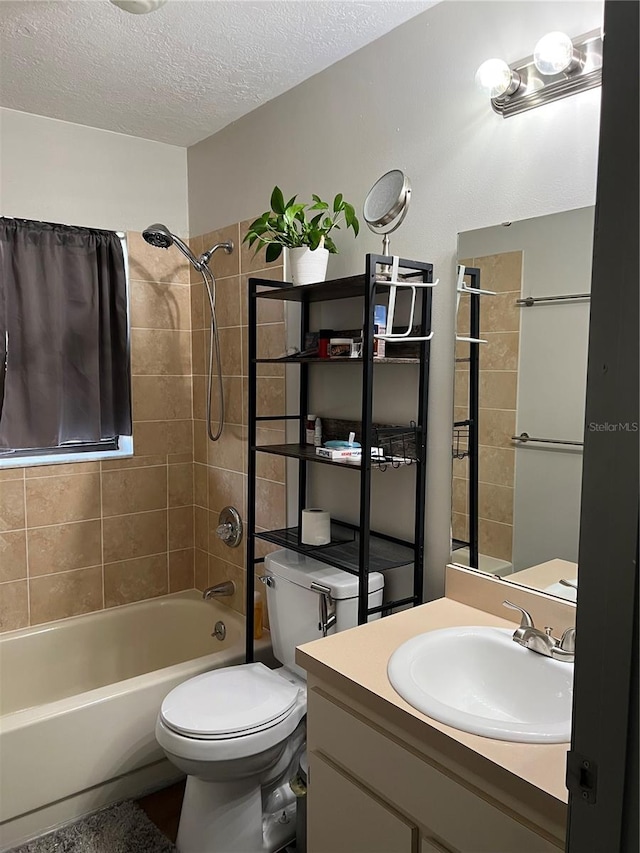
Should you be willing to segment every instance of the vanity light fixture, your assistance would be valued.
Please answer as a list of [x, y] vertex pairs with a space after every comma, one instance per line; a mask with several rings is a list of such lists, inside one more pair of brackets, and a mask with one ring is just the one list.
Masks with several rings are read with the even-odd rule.
[[477, 87], [491, 98], [492, 109], [505, 118], [600, 85], [602, 80], [602, 32], [598, 29], [572, 39], [562, 32], [551, 32], [540, 39], [535, 47], [533, 56], [509, 65], [501, 59], [489, 59], [479, 67], [475, 78]]

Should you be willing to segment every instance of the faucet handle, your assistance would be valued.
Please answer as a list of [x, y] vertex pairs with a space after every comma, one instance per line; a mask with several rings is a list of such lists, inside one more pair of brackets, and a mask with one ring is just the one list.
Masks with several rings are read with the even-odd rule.
[[534, 623], [532, 618], [528, 611], [521, 607], [507, 600], [503, 600], [503, 605], [511, 609], [519, 611], [521, 614], [521, 621], [520, 628], [535, 628]]

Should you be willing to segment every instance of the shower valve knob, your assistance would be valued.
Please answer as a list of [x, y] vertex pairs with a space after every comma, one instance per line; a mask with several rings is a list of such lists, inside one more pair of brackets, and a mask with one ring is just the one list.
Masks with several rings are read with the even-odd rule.
[[216, 530], [216, 534], [228, 547], [237, 547], [242, 540], [243, 532], [243, 524], [239, 513], [235, 507], [227, 506], [220, 513]]

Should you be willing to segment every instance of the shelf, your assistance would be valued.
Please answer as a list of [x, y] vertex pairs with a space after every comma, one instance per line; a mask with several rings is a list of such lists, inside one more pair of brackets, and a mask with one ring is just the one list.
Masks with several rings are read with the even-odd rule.
[[[288, 301], [307, 302], [318, 302], [360, 297], [365, 295], [368, 280], [366, 274], [359, 275], [330, 280], [311, 284], [295, 286], [287, 283], [283, 286], [274, 286], [273, 280], [250, 277], [256, 286], [269, 288], [255, 294], [260, 299], [264, 298]], [[423, 274], [432, 270], [432, 265], [428, 264], [400, 259], [400, 266], [413, 271], [404, 277], [409, 284], [411, 278], [421, 278]], [[389, 282], [382, 280], [376, 279], [376, 284], [380, 287], [389, 287]]]
[[464, 548], [469, 547], [469, 542], [462, 540], [453, 538], [452, 543], [451, 550], [454, 551]]
[[[255, 364], [264, 364], [268, 363], [285, 365], [292, 364], [319, 363], [320, 364], [363, 364], [363, 358], [329, 357], [325, 358], [315, 357], [297, 357], [276, 358], [259, 358], [255, 359]], [[373, 364], [420, 364], [420, 358], [388, 358], [373, 358]]]
[[[311, 557], [353, 574], [359, 574], [359, 532], [355, 527], [338, 521], [331, 521], [332, 544], [322, 546], [312, 546], [304, 545], [299, 542], [298, 527], [255, 533], [257, 538]], [[414, 549], [411, 544], [387, 538], [370, 531], [370, 540], [369, 571], [381, 571], [414, 563]]]
[[[361, 470], [361, 459], [347, 457], [342, 460], [333, 460], [318, 456], [315, 452], [315, 448], [309, 445], [295, 444], [263, 445], [253, 448], [258, 452], [260, 452], [302, 460], [337, 466], [348, 469]], [[385, 456], [382, 460], [371, 459], [372, 467], [383, 469], [394, 467], [394, 468], [417, 464], [417, 460], [411, 459], [407, 462]]]

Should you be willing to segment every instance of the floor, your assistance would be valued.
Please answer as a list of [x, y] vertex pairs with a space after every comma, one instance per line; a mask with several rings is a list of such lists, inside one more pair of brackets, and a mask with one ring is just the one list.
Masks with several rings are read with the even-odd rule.
[[165, 836], [175, 843], [176, 839], [185, 786], [185, 781], [183, 781], [146, 796], [137, 801], [138, 805], [142, 808], [149, 818]]
[[[137, 802], [151, 820], [165, 836], [175, 843], [177, 835], [180, 814], [185, 788], [185, 780], [141, 798]], [[296, 853], [296, 846], [293, 844], [285, 848], [281, 853]]]

